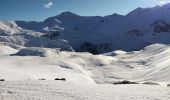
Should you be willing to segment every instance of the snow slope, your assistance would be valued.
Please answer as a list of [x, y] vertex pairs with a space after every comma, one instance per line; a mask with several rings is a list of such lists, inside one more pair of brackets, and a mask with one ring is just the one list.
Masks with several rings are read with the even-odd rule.
[[[155, 44], [151, 45], [140, 51], [123, 53], [123, 51], [119, 52], [116, 56], [108, 55], [110, 56], [102, 55], [93, 55], [89, 53], [62, 52], [57, 49], [43, 48], [33, 47], [21, 48], [21, 50], [17, 50], [10, 47], [4, 46], [0, 46], [1, 50], [0, 63], [1, 61], [0, 70], [0, 79], [13, 80], [18, 80], [39, 79], [44, 78], [48, 80], [53, 80], [56, 78], [65, 78], [69, 81], [79, 83], [79, 82], [88, 83], [112, 83], [116, 81], [128, 80], [132, 81], [143, 82], [157, 82], [155, 83], [164, 82], [170, 82], [170, 71], [169, 60], [170, 46], [161, 44]], [[4, 53], [4, 48], [6, 50]]]
[[117, 61], [112, 63], [112, 65], [108, 65], [104, 70], [103, 68], [103, 73], [106, 78], [106, 79], [111, 80], [114, 78], [119, 79], [117, 80], [122, 80], [127, 79], [125, 80], [142, 81], [146, 81], [165, 82], [169, 82], [170, 80], [169, 74], [170, 68], [169, 64], [170, 60], [169, 55], [170, 51], [170, 47], [167, 45], [159, 44], [155, 44], [147, 47], [140, 51], [133, 52], [129, 52], [125, 54], [122, 54], [114, 56], [115, 57], [119, 60]]
[[15, 34], [20, 33], [22, 29], [15, 24], [17, 23], [10, 21], [0, 21], [0, 35], [11, 35]]
[[[54, 50], [39, 48], [31, 48], [27, 49], [27, 48], [22, 49], [17, 53], [14, 55], [13, 51], [12, 53], [11, 50], [12, 48], [9, 47], [5, 49], [7, 49], [8, 53], [3, 53], [5, 54], [9, 54], [5, 56], [5, 55], [0, 56], [0, 63], [1, 61], [0, 70], [0, 78], [3, 78], [7, 80], [22, 80], [35, 79], [39, 79], [43, 78], [53, 80], [56, 78], [67, 78], [68, 82], [69, 81], [77, 82], [94, 83], [93, 79], [91, 79], [85, 71], [80, 67], [70, 63], [70, 62], [67, 63], [60, 61], [60, 55], [58, 50]], [[6, 47], [7, 46], [1, 46], [2, 49]]]
[[17, 51], [17, 50], [12, 48], [8, 46], [4, 46], [0, 45], [0, 55], [4, 55], [16, 53]]

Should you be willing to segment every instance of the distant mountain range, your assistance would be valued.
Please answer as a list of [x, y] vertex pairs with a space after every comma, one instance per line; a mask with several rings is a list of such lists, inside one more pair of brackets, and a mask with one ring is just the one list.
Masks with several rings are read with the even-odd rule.
[[119, 49], [128, 51], [137, 50], [154, 43], [159, 43], [170, 44], [170, 4], [167, 4], [163, 6], [158, 6], [151, 8], [138, 8], [129, 13], [125, 16], [116, 14], [111, 15], [102, 17], [100, 16], [80, 16], [75, 14], [71, 12], [64, 12], [56, 16], [49, 18], [42, 22], [30, 21], [0, 21], [0, 41], [3, 42], [13, 43], [18, 45], [29, 46], [40, 46], [52, 48], [60, 48], [64, 50], [72, 51], [73, 49], [76, 51], [90, 52], [95, 54], [108, 52]]

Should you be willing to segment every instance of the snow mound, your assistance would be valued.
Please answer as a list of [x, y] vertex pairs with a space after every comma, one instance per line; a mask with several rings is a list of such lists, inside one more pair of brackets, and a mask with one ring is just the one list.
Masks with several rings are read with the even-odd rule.
[[[15, 54], [13, 55], [22, 56], [37, 56], [44, 57], [56, 55], [49, 49], [45, 48], [31, 47], [26, 47], [28, 48], [24, 48], [20, 50]], [[56, 49], [55, 48], [56, 52], [60, 52], [58, 51], [60, 50]]]
[[104, 55], [109, 56], [113, 56], [120, 55], [128, 53], [126, 52], [121, 50], [117, 50], [112, 52], [106, 53], [102, 54]]

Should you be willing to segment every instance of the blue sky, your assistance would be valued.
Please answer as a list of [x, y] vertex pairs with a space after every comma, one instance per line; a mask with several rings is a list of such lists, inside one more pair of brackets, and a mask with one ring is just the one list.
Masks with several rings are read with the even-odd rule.
[[139, 7], [152, 7], [156, 5], [161, 5], [169, 2], [169, 0], [0, 0], [0, 19], [3, 20], [32, 20], [41, 21], [49, 17], [54, 16], [64, 11], [70, 11], [80, 15], [86, 16], [90, 16], [101, 15], [99, 16], [109, 15], [115, 13], [122, 14], [124, 15], [136, 8]]

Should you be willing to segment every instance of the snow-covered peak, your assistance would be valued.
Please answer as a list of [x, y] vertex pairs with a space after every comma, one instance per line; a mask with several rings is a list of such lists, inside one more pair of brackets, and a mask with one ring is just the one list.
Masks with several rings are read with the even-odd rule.
[[127, 16], [134, 16], [134, 14], [140, 14], [144, 9], [140, 7], [139, 7], [134, 10], [128, 13]]
[[48, 18], [43, 22], [48, 23], [53, 23], [51, 22], [56, 23], [60, 24], [62, 22], [59, 20], [65, 19], [69, 19], [79, 17], [79, 16], [71, 12], [64, 12], [60, 13], [60, 14], [53, 17]]
[[132, 18], [137, 18], [137, 17], [141, 19], [142, 18], [145, 20], [151, 20], [149, 21], [153, 20], [151, 21], [156, 20], [163, 20], [170, 21], [169, 17], [167, 16], [170, 16], [170, 4], [168, 4], [161, 6], [157, 6], [150, 8], [140, 8], [140, 7], [134, 10], [125, 16], [127, 16], [129, 18], [134, 19]]
[[80, 16], [72, 12], [68, 11], [65, 12], [63, 12], [60, 14], [58, 15], [65, 16]]
[[120, 15], [116, 13], [114, 13], [110, 16], [122, 16], [124, 15]]

